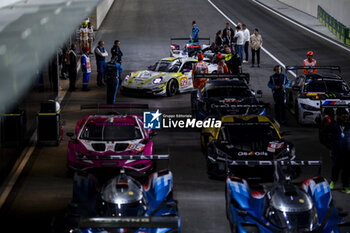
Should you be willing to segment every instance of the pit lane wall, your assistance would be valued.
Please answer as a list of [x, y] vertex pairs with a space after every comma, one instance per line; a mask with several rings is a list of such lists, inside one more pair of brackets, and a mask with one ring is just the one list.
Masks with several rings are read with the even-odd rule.
[[90, 17], [90, 20], [95, 30], [98, 30], [107, 14], [114, 2], [114, 0], [100, 0], [100, 1], [98, 5], [92, 13]]
[[278, 0], [284, 3], [306, 13], [318, 18], [325, 26], [345, 44], [350, 45], [350, 29], [349, 31], [350, 23], [350, 15], [348, 12], [350, 8], [350, 0]]

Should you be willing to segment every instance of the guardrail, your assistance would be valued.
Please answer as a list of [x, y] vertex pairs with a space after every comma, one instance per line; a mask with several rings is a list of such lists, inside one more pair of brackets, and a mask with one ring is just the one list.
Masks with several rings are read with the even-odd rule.
[[322, 23], [335, 35], [344, 43], [348, 45], [350, 45], [350, 29], [343, 24], [338, 21], [324, 10], [322, 7], [318, 6], [317, 15], [317, 17], [320, 21]]

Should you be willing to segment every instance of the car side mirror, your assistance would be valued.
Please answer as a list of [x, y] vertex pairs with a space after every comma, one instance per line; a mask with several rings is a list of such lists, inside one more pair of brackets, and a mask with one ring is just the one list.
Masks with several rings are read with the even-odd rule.
[[148, 70], [152, 68], [152, 65], [151, 65], [147, 67]]
[[149, 137], [150, 139], [157, 135], [158, 133], [154, 131], [152, 131], [149, 135]]

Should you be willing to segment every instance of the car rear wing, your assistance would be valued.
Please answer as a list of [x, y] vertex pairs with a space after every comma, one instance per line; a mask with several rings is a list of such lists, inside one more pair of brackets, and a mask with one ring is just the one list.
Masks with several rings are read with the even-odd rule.
[[89, 104], [87, 105], [81, 105], [80, 108], [81, 110], [88, 109], [132, 109], [130, 108], [137, 109], [149, 109], [149, 105], [147, 104]]
[[77, 159], [80, 160], [169, 160], [169, 157], [171, 157], [167, 154], [163, 154], [165, 155], [87, 155], [89, 156], [83, 155], [77, 156]]
[[[181, 37], [173, 37], [175, 38], [170, 38], [171, 43], [174, 41], [189, 41], [190, 39], [188, 36], [187, 38]], [[205, 40], [209, 41], [209, 45], [210, 43], [210, 37], [201, 37], [197, 39], [200, 40]]]
[[76, 228], [79, 229], [94, 228], [92, 229], [101, 228], [110, 228], [114, 229], [123, 228], [173, 228], [174, 230], [170, 232], [179, 232], [180, 224], [180, 220], [178, 216], [155, 216], [153, 217], [67, 217], [65, 220], [65, 224], [67, 229], [72, 229]]
[[216, 108], [222, 108], [226, 109], [231, 108], [266, 108], [270, 107], [270, 105], [269, 103], [253, 104], [241, 104], [233, 102], [222, 102], [224, 103], [216, 104], [211, 104], [211, 107]]
[[341, 73], [341, 70], [340, 66], [286, 66], [286, 71], [292, 70], [296, 70], [311, 69], [327, 70], [334, 71], [339, 71], [337, 72]]
[[248, 73], [242, 73], [238, 74], [194, 74], [194, 78], [202, 78], [209, 79], [213, 80], [226, 78], [227, 79], [234, 79], [243, 80], [249, 83], [250, 78], [250, 74]]

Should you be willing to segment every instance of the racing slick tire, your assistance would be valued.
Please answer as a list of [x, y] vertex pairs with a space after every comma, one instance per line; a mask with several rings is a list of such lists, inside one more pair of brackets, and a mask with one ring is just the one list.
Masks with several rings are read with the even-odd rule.
[[178, 85], [175, 79], [170, 79], [172, 80], [169, 80], [167, 84], [166, 91], [167, 96], [174, 96], [178, 91]]

